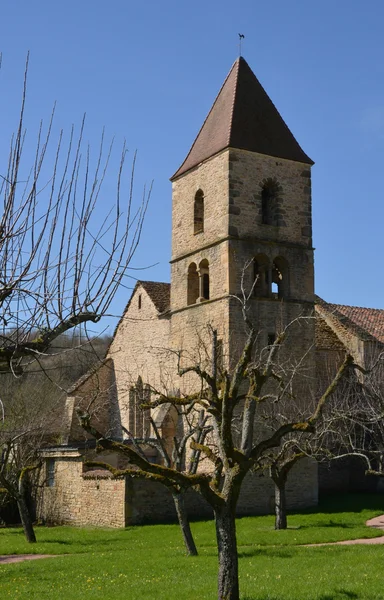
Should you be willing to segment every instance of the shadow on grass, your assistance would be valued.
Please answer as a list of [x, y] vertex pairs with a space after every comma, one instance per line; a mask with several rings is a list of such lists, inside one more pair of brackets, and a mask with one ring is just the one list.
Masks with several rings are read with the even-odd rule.
[[243, 549], [238, 552], [238, 557], [241, 558], [248, 557], [265, 556], [277, 558], [292, 558], [296, 553], [285, 547], [279, 548], [259, 548], [251, 547], [248, 549]]
[[44, 539], [38, 539], [38, 543], [42, 545], [52, 546], [56, 545], [65, 546], [74, 546], [76, 552], [76, 548], [84, 548], [88, 550], [94, 546], [98, 547], [96, 548], [97, 553], [101, 547], [105, 547], [109, 546], [113, 549], [124, 547], [124, 540], [123, 543], [120, 537], [115, 539], [108, 539], [104, 540], [100, 539], [94, 540], [90, 539], [78, 540], [79, 539], [73, 540], [51, 539], [48, 540]]
[[318, 598], [318, 600], [340, 600], [351, 599], [355, 600], [361, 598], [361, 599], [364, 597], [354, 592], [342, 589], [336, 589], [334, 594], [329, 594], [323, 595]]
[[2, 530], [7, 534], [5, 535], [19, 535], [23, 533], [22, 529], [19, 527], [8, 526], [6, 527], [1, 527], [0, 530], [0, 535]]
[[299, 530], [318, 528], [335, 528], [335, 527], [343, 529], [355, 529], [357, 525], [350, 525], [343, 522], [339, 522], [331, 520], [327, 523], [321, 522], [314, 522], [313, 524], [309, 525], [301, 525], [296, 528]]
[[[315, 596], [313, 600], [348, 600], [363, 600], [363, 597], [358, 594], [354, 592], [342, 589], [337, 589], [334, 594], [327, 594], [319, 596]], [[268, 595], [267, 597], [263, 596], [263, 598], [258, 597], [254, 596], [242, 596], [240, 600], [283, 600], [281, 596], [272, 596]]]
[[38, 543], [50, 545], [51, 544], [64, 545], [68, 545], [68, 546], [76, 544], [77, 545], [85, 545], [83, 544], [85, 543], [76, 541], [77, 542], [71, 541], [62, 540], [56, 539], [58, 540], [55, 539], [51, 540], [38, 540]]

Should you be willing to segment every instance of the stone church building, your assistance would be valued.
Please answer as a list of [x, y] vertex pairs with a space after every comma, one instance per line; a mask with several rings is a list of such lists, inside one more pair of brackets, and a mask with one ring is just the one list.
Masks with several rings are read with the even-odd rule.
[[[315, 297], [311, 210], [311, 169], [313, 162], [303, 151], [245, 60], [241, 56], [233, 65], [186, 158], [172, 177], [172, 236], [171, 283], [138, 281], [116, 330], [105, 361], [75, 384], [66, 400], [58, 446], [44, 449], [45, 481], [39, 500], [39, 516], [44, 520], [64, 523], [121, 526], [133, 523], [174, 519], [169, 492], [159, 484], [122, 478], [114, 480], [106, 470], [86, 470], [83, 459], [94, 456], [94, 444], [79, 427], [75, 410], [77, 406], [91, 406], [96, 427], [119, 440], [145, 439], [153, 435], [148, 413], [139, 409], [143, 398], [150, 398], [150, 388], [161, 393], [185, 393], [197, 386], [193, 377], [180, 378], [177, 374], [178, 356], [183, 366], [208, 360], [210, 349], [210, 332], [217, 332], [222, 364], [230, 369], [243, 347], [246, 334], [241, 301], [246, 297], [248, 316], [259, 330], [258, 349], [264, 348], [273, 342], [277, 333], [291, 323], [315, 315], [315, 302], [318, 318], [308, 318], [304, 327], [292, 327], [285, 352], [290, 361], [301, 361], [306, 376], [298, 383], [298, 394], [305, 398], [314, 397], [321, 384], [318, 373], [335, 371], [348, 346], [359, 363], [364, 365], [380, 343], [384, 343], [384, 311], [330, 305]], [[304, 460], [296, 465], [288, 482], [287, 498], [290, 509], [316, 505], [318, 497], [318, 474], [315, 462]], [[273, 508], [274, 489], [270, 477], [251, 474], [245, 481], [238, 508], [240, 514], [267, 513]], [[172, 408], [166, 405], [152, 411], [152, 417], [165, 444], [171, 443], [179, 427]], [[195, 515], [210, 516], [209, 507], [191, 491], [188, 495], [189, 510]], [[149, 460], [162, 460], [155, 448], [148, 446], [145, 451]], [[120, 465], [118, 456], [99, 456], [113, 465]]]

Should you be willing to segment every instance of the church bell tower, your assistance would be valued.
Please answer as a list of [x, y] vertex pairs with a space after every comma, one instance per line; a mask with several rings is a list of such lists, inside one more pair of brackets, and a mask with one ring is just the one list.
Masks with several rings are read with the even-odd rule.
[[[310, 314], [313, 308], [314, 286], [311, 210], [311, 167], [314, 163], [303, 151], [245, 60], [241, 56], [233, 65], [185, 160], [173, 176], [171, 308], [171, 340], [174, 347], [192, 347], [194, 334], [208, 324], [215, 328], [230, 354], [241, 346], [245, 331], [240, 304], [235, 298], [241, 296], [243, 290], [250, 294], [248, 305], [250, 316], [260, 330], [259, 345], [270, 344], [277, 332], [298, 317]], [[292, 342], [299, 356], [314, 342], [314, 325], [310, 323]]]

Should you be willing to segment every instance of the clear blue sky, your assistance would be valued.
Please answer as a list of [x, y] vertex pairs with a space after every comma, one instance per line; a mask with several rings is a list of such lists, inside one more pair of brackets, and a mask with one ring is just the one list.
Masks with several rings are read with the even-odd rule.
[[[125, 0], [67, 0], [63, 2], [48, 0], [5, 0], [2, 4], [2, 29], [0, 49], [3, 53], [0, 107], [3, 125], [12, 121], [18, 101], [26, 52], [31, 51], [28, 121], [33, 128], [41, 117], [47, 118], [54, 100], [58, 103], [56, 122], [67, 129], [87, 112], [87, 139], [96, 144], [102, 127], [119, 141], [126, 137], [130, 151], [138, 150], [137, 194], [144, 182], [154, 180], [154, 189], [140, 249], [135, 258], [134, 267], [159, 264], [136, 275], [140, 278], [169, 281], [171, 209], [171, 186], [168, 180], [183, 160], [238, 52], [238, 31], [244, 34], [243, 54], [304, 150], [316, 163], [313, 169], [313, 215], [316, 275], [316, 292], [326, 300], [339, 303], [384, 308], [384, 285], [381, 268], [384, 212], [383, 207], [384, 87], [384, 3], [380, 0], [323, 0], [319, 2], [276, 0], [261, 2], [253, 0], [196, 0], [192, 3], [179, 0], [132, 2]], [[120, 312], [130, 292], [121, 289], [114, 310]]]

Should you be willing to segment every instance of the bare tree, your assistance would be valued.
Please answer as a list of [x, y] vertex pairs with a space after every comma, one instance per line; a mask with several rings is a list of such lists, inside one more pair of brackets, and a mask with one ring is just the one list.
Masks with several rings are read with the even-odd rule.
[[36, 487], [41, 463], [38, 452], [40, 447], [52, 442], [57, 434], [62, 401], [56, 387], [42, 374], [27, 382], [24, 386], [19, 386], [18, 381], [9, 377], [3, 382], [2, 395], [2, 403], [4, 410], [4, 418], [0, 424], [0, 491], [17, 504], [18, 511], [27, 541], [31, 543], [37, 542], [32, 523], [31, 505], [35, 494], [32, 489]]
[[[134, 412], [135, 424], [131, 430], [120, 424], [126, 443], [131, 445], [139, 456], [145, 461], [149, 460], [149, 448], [156, 453], [151, 455], [151, 461], [162, 464], [169, 469], [173, 469], [181, 473], [196, 474], [201, 458], [201, 453], [196, 450], [189, 451], [189, 444], [192, 439], [196, 439], [200, 444], [204, 443], [206, 437], [212, 430], [212, 426], [208, 424], [209, 417], [203, 409], [196, 411], [194, 407], [176, 406], [170, 402], [169, 404], [160, 403], [160, 412], [161, 418], [160, 423], [156, 414], [157, 402], [151, 402], [151, 397], [165, 397], [159, 391], [150, 384], [144, 384], [140, 377], [135, 386], [130, 386], [130, 398], [133, 405], [129, 409]], [[185, 499], [186, 488], [180, 485], [163, 480], [159, 480], [171, 492], [187, 555], [196, 556], [198, 553], [191, 529]], [[93, 396], [87, 395], [87, 413], [94, 415], [95, 406], [100, 398], [100, 389], [96, 384]], [[87, 468], [107, 468], [114, 474], [117, 470], [101, 462], [87, 460], [85, 464]], [[162, 421], [168, 417], [173, 424], [171, 434], [164, 437], [162, 427]], [[178, 393], [169, 393], [167, 397], [177, 397]], [[130, 473], [131, 477], [137, 477], [137, 472]]]
[[[208, 417], [203, 409], [199, 411], [189, 411], [183, 407], [174, 407], [177, 417], [177, 422], [181, 421], [183, 426], [181, 435], [175, 435], [172, 441], [172, 447], [168, 448], [164, 443], [156, 423], [152, 417], [150, 417], [151, 424], [156, 440], [155, 442], [149, 441], [149, 445], [154, 445], [158, 450], [163, 460], [163, 464], [168, 468], [173, 468], [180, 472], [187, 472], [189, 475], [196, 474], [200, 460], [200, 453], [194, 449], [187, 459], [187, 446], [192, 438], [196, 438], [200, 444], [204, 443], [207, 434], [212, 430], [211, 426], [207, 425]], [[171, 491], [176, 513], [182, 534], [187, 554], [195, 557], [198, 553], [191, 529], [185, 502], [185, 489], [179, 485], [173, 485]], [[150, 412], [152, 408], [151, 404], [143, 404], [143, 410]]]
[[[133, 183], [136, 155], [126, 178], [127, 149], [124, 143], [116, 158], [113, 140], [107, 144], [103, 131], [95, 155], [85, 141], [85, 116], [77, 132], [74, 126], [67, 138], [62, 130], [55, 139], [54, 130], [54, 109], [46, 126], [41, 122], [35, 140], [29, 139], [25, 126], [28, 62], [27, 58], [18, 124], [9, 144], [8, 160], [0, 170], [0, 195], [3, 207], [0, 223], [0, 373], [4, 378], [9, 374], [18, 377], [30, 371], [32, 362], [47, 373], [46, 357], [69, 351], [62, 348], [63, 334], [100, 321], [108, 312], [117, 290], [128, 275], [129, 266], [139, 242], [150, 193], [144, 189], [142, 197], [135, 204]], [[33, 418], [26, 427], [29, 411], [25, 410], [22, 424], [0, 401], [1, 453], [0, 485], [17, 501], [24, 528], [29, 541], [36, 541], [24, 501], [27, 476], [36, 465], [35, 452], [43, 426]], [[114, 163], [115, 175], [112, 190], [109, 175]], [[33, 146], [32, 160], [26, 148]], [[32, 413], [38, 409], [33, 405]]]
[[34, 155], [31, 165], [25, 148], [28, 140], [24, 122], [27, 93], [27, 60], [19, 119], [15, 133], [11, 139], [8, 161], [0, 171], [0, 192], [3, 208], [0, 224], [0, 371], [20, 375], [31, 360], [39, 361], [60, 335], [78, 326], [98, 322], [108, 311], [117, 289], [127, 275], [129, 265], [139, 241], [150, 192], [145, 192], [136, 206], [133, 197], [134, 156], [127, 184], [125, 179], [126, 145], [122, 147], [115, 170], [115, 191], [104, 191], [105, 180], [114, 159], [113, 141], [107, 144], [103, 133], [95, 156], [84, 142], [85, 117], [77, 133], [73, 127], [67, 140], [62, 130], [54, 142], [53, 127], [54, 110], [46, 127], [41, 123], [34, 145]]
[[[344, 374], [352, 364], [352, 356], [347, 356], [329, 386], [313, 405], [313, 409], [304, 419], [292, 420], [287, 416], [284, 423], [279, 425], [272, 431], [257, 436], [255, 430], [256, 423], [255, 414], [260, 407], [270, 403], [275, 403], [285, 386], [279, 374], [274, 371], [275, 358], [286, 340], [288, 330], [294, 323], [279, 334], [263, 363], [254, 360], [254, 352], [258, 331], [248, 319], [246, 311], [243, 306], [248, 338], [239, 358], [231, 370], [217, 369], [213, 359], [210, 368], [195, 364], [177, 370], [181, 378], [191, 372], [199, 378], [200, 384], [195, 392], [180, 397], [162, 394], [150, 403], [151, 409], [163, 404], [170, 404], [177, 408], [182, 407], [191, 410], [204, 410], [209, 416], [213, 430], [211, 439], [201, 444], [193, 435], [189, 444], [191, 449], [199, 452], [212, 464], [209, 472], [198, 471], [194, 473], [182, 472], [171, 466], [150, 463], [132, 447], [105, 437], [92, 426], [90, 414], [78, 410], [80, 421], [84, 429], [97, 439], [97, 449], [114, 451], [124, 456], [129, 464], [128, 468], [117, 470], [105, 465], [114, 475], [127, 475], [152, 479], [161, 482], [172, 489], [177, 487], [182, 490], [193, 488], [199, 492], [212, 507], [215, 517], [219, 560], [218, 591], [219, 600], [239, 600], [238, 567], [235, 514], [237, 502], [244, 478], [251, 469], [261, 465], [270, 451], [281, 446], [288, 435], [299, 431], [308, 435], [313, 434], [328, 399], [335, 390]], [[271, 385], [276, 391], [271, 394]]]
[[294, 437], [286, 440], [276, 452], [267, 457], [267, 463], [269, 467], [270, 474], [275, 486], [275, 530], [287, 529], [287, 513], [286, 490], [286, 485], [289, 473], [296, 463], [306, 456], [297, 444]]
[[35, 542], [36, 538], [33, 527], [34, 503], [36, 494], [41, 483], [40, 463], [40, 451], [44, 446], [61, 443], [61, 427], [66, 395], [64, 391], [72, 383], [88, 371], [91, 366], [98, 363], [104, 354], [108, 340], [99, 337], [92, 339], [86, 344], [76, 336], [64, 340], [62, 335], [56, 343], [60, 345], [60, 353], [41, 357], [40, 366], [32, 363], [24, 370], [23, 377], [15, 378], [11, 373], [2, 375], [0, 434], [0, 489], [4, 502], [16, 503], [26, 538], [28, 542]]
[[[347, 444], [345, 436], [356, 416], [358, 383], [354, 369], [349, 369], [349, 376], [345, 376], [338, 384], [337, 388], [329, 398], [316, 423], [315, 431], [310, 435], [298, 429], [285, 437], [283, 442], [279, 447], [270, 449], [264, 456], [258, 467], [269, 471], [275, 487], [275, 529], [287, 529], [287, 512], [286, 487], [289, 475], [296, 464], [305, 459], [309, 459], [322, 463], [338, 459], [341, 454], [345, 455]], [[259, 415], [257, 426], [262, 427], [272, 432], [289, 420], [299, 422], [307, 420], [316, 407], [316, 398], [309, 397], [306, 403], [298, 402], [292, 394], [287, 392], [287, 383], [295, 376], [295, 368], [288, 377], [288, 372], [284, 368], [285, 376], [281, 380], [284, 384], [270, 409]], [[322, 381], [327, 380], [329, 385], [333, 380], [334, 376], [328, 373], [328, 377], [322, 377]], [[274, 362], [274, 371], [279, 373], [278, 355]]]
[[332, 424], [330, 438], [327, 445], [329, 449], [329, 459], [333, 460], [347, 458], [352, 456], [360, 458], [366, 469], [366, 474], [384, 478], [384, 396], [383, 391], [384, 369], [384, 354], [378, 346], [376, 359], [366, 368], [356, 365], [358, 375], [355, 379], [349, 394], [340, 396], [329, 419]]

